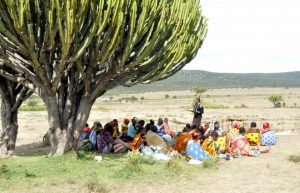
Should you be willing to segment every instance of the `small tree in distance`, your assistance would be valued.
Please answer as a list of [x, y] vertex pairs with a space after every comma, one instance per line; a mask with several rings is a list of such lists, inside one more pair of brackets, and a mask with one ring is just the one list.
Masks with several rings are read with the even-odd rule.
[[204, 93], [208, 91], [208, 89], [199, 87], [194, 87], [192, 90], [193, 93], [194, 91], [195, 95], [195, 96], [200, 95], [200, 96]]
[[281, 107], [281, 103], [283, 100], [283, 95], [281, 94], [273, 94], [269, 96], [268, 99], [272, 104], [273, 102], [273, 107], [275, 108], [279, 108]]

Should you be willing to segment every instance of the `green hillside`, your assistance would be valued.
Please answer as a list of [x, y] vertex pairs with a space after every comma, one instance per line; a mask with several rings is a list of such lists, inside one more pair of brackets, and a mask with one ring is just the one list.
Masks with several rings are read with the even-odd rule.
[[239, 87], [241, 88], [264, 87], [300, 87], [300, 72], [272, 73], [250, 73], [246, 74], [236, 73], [216, 73], [204, 71], [190, 70], [183, 70], [172, 77], [166, 80], [161, 81], [150, 84], [143, 85], [139, 85], [129, 88], [119, 87], [109, 92], [112, 93], [124, 93], [124, 92], [128, 93], [137, 92], [154, 91], [177, 90], [185, 90], [197, 86], [208, 88], [235, 88]]

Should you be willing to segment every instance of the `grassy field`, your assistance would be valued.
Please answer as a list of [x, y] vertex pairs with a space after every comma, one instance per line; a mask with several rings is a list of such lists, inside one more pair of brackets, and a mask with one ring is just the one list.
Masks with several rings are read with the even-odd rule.
[[193, 192], [197, 193], [202, 192], [273, 192], [299, 192], [300, 171], [300, 150], [299, 135], [291, 136], [279, 136], [278, 145], [273, 148], [271, 153], [260, 155], [260, 157], [245, 157], [229, 161], [222, 162], [218, 164], [212, 160], [200, 166], [188, 165], [186, 161], [182, 160], [162, 161], [158, 162], [147, 158], [135, 160], [129, 158], [133, 157], [125, 154], [119, 155], [103, 155], [103, 162], [97, 163], [93, 161], [93, 154], [88, 154], [84, 157], [79, 158], [71, 152], [63, 157], [47, 157], [46, 154], [47, 149], [40, 146], [27, 150], [22, 154], [19, 149], [19, 156], [5, 160], [0, 160], [0, 193], [17, 193], [21, 192], [28, 193], [44, 193], [48, 192], [75, 193], [87, 193], [95, 192], [99, 193], [120, 192], [145, 192], [149, 193], [164, 192]]

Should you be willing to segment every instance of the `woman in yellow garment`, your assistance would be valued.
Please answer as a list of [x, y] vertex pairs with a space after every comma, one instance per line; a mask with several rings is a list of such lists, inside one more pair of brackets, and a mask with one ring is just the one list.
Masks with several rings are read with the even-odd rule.
[[251, 127], [248, 131], [246, 135], [246, 137], [251, 147], [252, 146], [260, 146], [260, 142], [261, 138], [260, 130], [256, 128], [257, 124], [254, 122], [251, 123]]
[[218, 133], [214, 131], [209, 137], [205, 139], [202, 145], [202, 149], [209, 153], [212, 156], [216, 156], [219, 150], [218, 149], [216, 142], [218, 139]]

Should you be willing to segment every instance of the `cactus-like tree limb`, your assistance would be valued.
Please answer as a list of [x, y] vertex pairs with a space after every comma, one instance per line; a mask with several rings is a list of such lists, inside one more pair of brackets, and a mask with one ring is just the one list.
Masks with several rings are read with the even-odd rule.
[[[70, 141], [77, 138], [80, 129], [89, 116], [90, 109], [96, 98], [102, 95], [108, 90], [120, 85], [131, 86], [140, 83], [149, 83], [167, 78], [180, 70], [195, 57], [204, 40], [207, 30], [207, 20], [203, 17], [199, 0], [47, 0], [0, 0], [0, 64], [0, 75], [13, 81], [17, 81], [27, 87], [34, 88], [36, 93], [43, 99], [48, 108], [50, 129], [52, 145], [52, 154], [63, 154], [68, 148]], [[10, 68], [18, 73], [12, 74], [2, 69]], [[62, 138], [71, 139], [66, 141]]]

